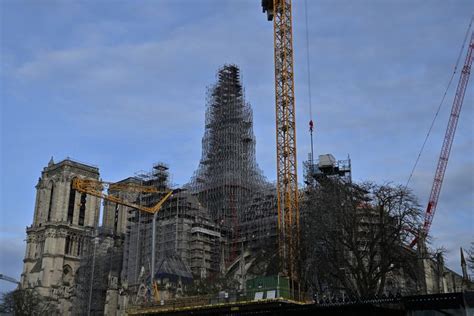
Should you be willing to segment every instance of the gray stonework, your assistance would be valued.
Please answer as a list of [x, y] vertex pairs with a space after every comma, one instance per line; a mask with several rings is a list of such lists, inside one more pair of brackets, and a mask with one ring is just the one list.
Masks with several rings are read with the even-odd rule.
[[[104, 203], [104, 210], [103, 215], [102, 226], [106, 229], [110, 231], [115, 235], [120, 236], [124, 236], [127, 231], [129, 213], [133, 211], [132, 208], [112, 202], [105, 200]], [[108, 194], [113, 196], [118, 197], [127, 201], [134, 202], [138, 199], [139, 193], [135, 192], [117, 191], [109, 190]], [[130, 177], [120, 181], [116, 184], [132, 184], [141, 185], [142, 183], [141, 179], [137, 177]]]
[[[150, 274], [152, 221], [151, 214], [145, 213], [104, 200], [103, 220], [95, 251], [90, 246], [88, 254], [81, 261], [81, 276], [79, 276], [77, 296], [75, 300], [75, 308], [87, 304], [88, 300], [92, 258], [95, 257], [94, 284], [91, 307], [94, 312], [104, 312], [108, 315], [123, 314], [125, 309], [139, 300], [139, 289], [149, 283], [144, 281], [149, 278]], [[155, 273], [160, 276], [163, 271], [162, 262], [182, 262], [190, 277], [206, 278], [219, 271], [219, 255], [220, 231], [210, 218], [208, 210], [201, 206], [197, 198], [186, 192], [180, 192], [171, 196], [158, 213], [156, 225], [156, 244]], [[152, 186], [164, 191], [168, 190], [168, 174], [166, 166], [162, 164], [156, 164], [151, 173], [128, 178], [117, 183], [124, 184], [130, 183], [138, 185]], [[125, 200], [152, 207], [162, 198], [162, 194], [115, 192], [109, 189], [108, 194], [119, 197]], [[163, 286], [166, 278], [166, 287], [174, 287], [168, 282], [173, 278], [167, 277], [158, 282]], [[121, 265], [121, 273], [111, 266]], [[114, 253], [114, 260], [109, 260], [110, 256], [105, 254]], [[113, 239], [114, 243], [109, 242]]]
[[474, 289], [474, 284], [468, 280], [464, 280], [462, 276], [455, 272], [445, 266], [443, 257], [440, 252], [433, 257], [428, 257], [424, 256], [421, 260], [422, 267], [421, 271], [422, 271], [423, 288], [418, 294], [431, 294], [446, 293], [461, 292], [465, 290], [470, 290]]
[[122, 256], [123, 252], [122, 245], [123, 239], [116, 236], [110, 231], [99, 227], [97, 235], [87, 251], [81, 258], [80, 267], [75, 277], [76, 287], [76, 294], [73, 301], [73, 314], [79, 314], [84, 313], [84, 310], [90, 310], [92, 315], [114, 315], [118, 307], [119, 278], [122, 265]]
[[[36, 187], [37, 191], [33, 223], [27, 230], [27, 244], [21, 281], [21, 288], [33, 288], [57, 305], [57, 314], [66, 315], [84, 314], [90, 305], [92, 312], [109, 315], [126, 315], [126, 309], [138, 301], [139, 287], [149, 283], [152, 221], [151, 215], [110, 203], [104, 203], [103, 227], [98, 228], [100, 198], [71, 192], [71, 182], [74, 178], [99, 179], [99, 169], [67, 159], [57, 163], [51, 162], [44, 169]], [[176, 193], [164, 204], [157, 217], [156, 228], [156, 262], [154, 274], [161, 288], [171, 289], [170, 293], [177, 293], [174, 288], [184, 279], [176, 272], [178, 282], [173, 286], [173, 269], [164, 269], [162, 262], [180, 262], [194, 279], [204, 279], [219, 272], [223, 264], [220, 259], [219, 245], [223, 240], [219, 227], [211, 218], [210, 211], [200, 203], [198, 197], [188, 192]], [[275, 228], [274, 214], [261, 211], [275, 209], [273, 187], [268, 186], [262, 199], [256, 191], [256, 197], [251, 200], [252, 207], [241, 218], [241, 232], [237, 257], [225, 270], [243, 284], [248, 277], [261, 274], [255, 256], [262, 240], [273, 240]], [[441, 255], [435, 258], [413, 252], [413, 260], [418, 260], [417, 271], [399, 271], [391, 276], [392, 282], [386, 286], [388, 292], [399, 291], [403, 294], [426, 294], [455, 292], [473, 288], [473, 283], [445, 267]], [[168, 189], [167, 173], [161, 164], [150, 178], [128, 178], [122, 181]], [[146, 205], [154, 205], [162, 198], [159, 193], [120, 197]], [[160, 292], [161, 298], [166, 295]]]
[[74, 277], [80, 264], [80, 259], [87, 248], [95, 228], [98, 224], [100, 205], [100, 199], [90, 196], [84, 196], [71, 190], [71, 182], [76, 177], [88, 179], [99, 179], [99, 168], [76, 162], [68, 158], [58, 163], [54, 163], [52, 159], [43, 170], [36, 187], [37, 191], [33, 223], [26, 229], [27, 237], [23, 271], [21, 277], [21, 287], [34, 289], [43, 296], [56, 303], [58, 312], [63, 315], [70, 314], [71, 302], [74, 295]]
[[[161, 263], [177, 257], [185, 265], [186, 269], [195, 278], [205, 278], [219, 271], [219, 253], [218, 248], [221, 236], [218, 227], [211, 221], [208, 211], [199, 204], [198, 199], [185, 191], [174, 195], [164, 204], [158, 215], [156, 223], [156, 241], [155, 274], [161, 274]], [[131, 213], [128, 232], [125, 238], [122, 275], [121, 276], [121, 284], [126, 296], [122, 298], [119, 305], [122, 310], [129, 306], [129, 302], [136, 303], [139, 298], [139, 288], [145, 285], [145, 280], [149, 280], [150, 273], [151, 245], [151, 238], [152, 224], [150, 215], [135, 211]], [[167, 277], [168, 282], [173, 277]], [[167, 287], [172, 286], [167, 283]]]

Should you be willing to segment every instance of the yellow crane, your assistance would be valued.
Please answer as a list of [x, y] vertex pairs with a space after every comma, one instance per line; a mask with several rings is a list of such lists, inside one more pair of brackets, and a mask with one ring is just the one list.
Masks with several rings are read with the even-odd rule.
[[292, 14], [292, 0], [262, 0], [262, 8], [269, 21], [273, 20], [274, 38], [275, 94], [276, 124], [277, 166], [277, 199], [278, 215], [279, 247], [282, 274], [289, 277], [294, 291], [295, 282], [299, 284], [297, 266], [299, 255], [299, 215], [297, 169], [295, 102], [293, 55]]
[[[89, 194], [103, 199], [112, 202], [122, 205], [137, 209], [141, 211], [153, 214], [159, 211], [161, 207], [172, 194], [178, 191], [178, 190], [163, 191], [151, 186], [143, 186], [132, 183], [116, 183], [101, 181], [99, 180], [75, 178], [72, 183], [72, 188], [79, 192]], [[146, 207], [126, 200], [120, 197], [109, 194], [105, 194], [103, 190], [107, 190], [110, 192], [121, 192], [125, 191], [129, 192], [146, 193], [165, 193], [164, 197], [153, 207]]]
[[[151, 186], [144, 186], [133, 183], [115, 183], [91, 179], [74, 178], [72, 184], [72, 188], [79, 192], [88, 194], [115, 203], [133, 208], [140, 211], [153, 214], [152, 229], [151, 270], [151, 288], [156, 301], [160, 301], [158, 286], [153, 277], [155, 262], [155, 251], [156, 244], [155, 240], [156, 236], [156, 222], [157, 214], [165, 202], [175, 193], [182, 191], [182, 189], [163, 191]], [[164, 195], [157, 204], [152, 207], [148, 207], [136, 204], [118, 196], [104, 193], [104, 189], [110, 192], [124, 192], [147, 193], [164, 193]]]

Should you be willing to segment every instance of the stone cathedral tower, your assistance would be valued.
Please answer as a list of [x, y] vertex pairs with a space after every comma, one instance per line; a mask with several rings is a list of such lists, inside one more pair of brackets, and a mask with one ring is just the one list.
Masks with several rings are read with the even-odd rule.
[[98, 198], [77, 192], [71, 188], [73, 178], [99, 179], [99, 168], [66, 159], [56, 164], [51, 158], [48, 166], [44, 168], [36, 186], [37, 191], [33, 222], [31, 226], [26, 229], [27, 241], [21, 284], [22, 289], [34, 289], [40, 294], [52, 300], [57, 306], [59, 312], [63, 315], [70, 314], [75, 275], [79, 267], [81, 255], [86, 253], [91, 244], [95, 229], [98, 223], [100, 208], [100, 202]]

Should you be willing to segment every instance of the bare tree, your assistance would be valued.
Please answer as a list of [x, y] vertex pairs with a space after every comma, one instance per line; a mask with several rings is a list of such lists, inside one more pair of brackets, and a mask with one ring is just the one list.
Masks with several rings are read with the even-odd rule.
[[0, 314], [23, 315], [42, 315], [51, 314], [55, 312], [55, 305], [45, 297], [41, 296], [38, 292], [33, 289], [19, 289], [2, 294], [2, 301], [0, 304]]
[[467, 263], [468, 267], [473, 275], [474, 273], [474, 242], [471, 242], [471, 246], [468, 252]]
[[406, 273], [412, 273], [410, 277], [416, 279], [417, 261], [414, 252], [406, 247], [412, 237], [411, 233], [419, 227], [421, 211], [415, 197], [403, 187], [389, 184], [379, 185], [368, 182], [357, 185], [342, 182], [336, 179], [324, 178], [316, 185], [308, 188], [306, 196], [303, 202], [302, 213], [302, 274], [309, 282], [308, 286], [319, 292], [330, 291], [334, 292], [341, 291], [358, 298], [383, 294], [389, 279], [391, 283], [401, 269]]

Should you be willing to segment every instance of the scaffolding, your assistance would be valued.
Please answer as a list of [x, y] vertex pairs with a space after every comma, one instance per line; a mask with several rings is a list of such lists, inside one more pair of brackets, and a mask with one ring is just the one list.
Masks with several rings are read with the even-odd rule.
[[87, 311], [94, 315], [107, 314], [109, 310], [115, 309], [119, 302], [112, 302], [113, 299], [107, 299], [110, 293], [114, 291], [118, 292], [119, 279], [122, 267], [123, 239], [114, 234], [110, 229], [100, 228], [93, 233], [89, 234], [88, 241], [84, 246], [84, 255], [81, 256], [79, 269], [75, 273], [75, 281], [76, 287], [73, 299], [72, 315], [80, 315]]
[[[155, 214], [155, 224], [153, 228], [153, 214], [144, 213], [133, 209], [129, 209], [129, 221], [125, 241], [123, 262], [122, 279], [127, 289], [129, 297], [134, 304], [140, 304], [152, 298], [145, 296], [152, 276], [160, 286], [173, 287], [178, 285], [177, 279], [188, 282], [196, 277], [204, 278], [219, 271], [219, 255], [220, 229], [211, 219], [208, 211], [199, 202], [197, 198], [188, 192], [182, 191], [175, 193], [164, 203], [159, 212]], [[153, 166], [152, 172], [139, 174], [135, 177], [140, 179], [141, 185], [157, 187], [161, 192], [169, 190], [169, 176], [168, 167], [162, 163], [158, 163]], [[141, 193], [137, 198], [137, 203], [145, 206], [154, 205], [163, 198], [161, 194], [153, 193]], [[174, 284], [162, 284], [164, 279]], [[169, 276], [172, 271], [176, 274], [174, 278]], [[150, 249], [155, 249], [154, 255]], [[169, 298], [169, 293], [164, 296]]]
[[203, 206], [209, 210], [212, 219], [220, 226], [222, 238], [221, 256], [226, 265], [229, 265], [238, 254], [240, 246], [241, 235], [247, 235], [247, 231], [242, 231], [244, 218], [248, 219], [251, 214], [245, 210], [255, 202], [256, 194], [266, 191], [268, 184], [256, 161], [255, 148], [256, 142], [253, 130], [253, 119], [250, 104], [245, 101], [244, 91], [241, 83], [240, 70], [236, 65], [225, 65], [217, 71], [217, 83], [209, 87], [207, 93], [207, 104], [204, 135], [202, 141], [202, 157], [197, 169], [186, 187], [189, 191], [196, 195]]
[[156, 246], [158, 258], [166, 257], [174, 254], [178, 255], [186, 266], [192, 273], [195, 277], [204, 278], [218, 271], [219, 257], [218, 247], [220, 238], [220, 231], [218, 226], [211, 221], [208, 211], [200, 205], [196, 197], [186, 192], [180, 192], [169, 199], [158, 214], [156, 233]]
[[276, 247], [277, 233], [277, 201], [275, 189], [273, 185], [267, 184], [263, 189], [255, 193], [246, 205], [240, 223], [242, 232], [240, 240], [245, 246], [245, 248], [255, 254], [263, 248], [267, 250], [271, 250], [267, 247]]
[[[132, 293], [136, 293], [141, 283], [151, 276], [151, 272], [152, 260], [151, 256], [152, 242], [152, 230], [153, 214], [146, 213], [133, 209], [128, 209], [128, 224], [126, 228], [126, 232], [124, 248], [122, 279]], [[168, 177], [168, 167], [162, 163], [155, 163], [151, 172], [141, 172], [135, 176], [143, 186], [152, 186], [162, 191], [169, 190]], [[144, 206], [156, 205], [162, 197], [162, 194], [150, 193], [142, 193], [137, 196], [137, 203]]]
[[[253, 122], [251, 106], [245, 100], [238, 67], [234, 65], [225, 65], [217, 71], [217, 83], [208, 88], [205, 130], [202, 142], [202, 157], [198, 167], [183, 191], [174, 194], [164, 203], [159, 212], [153, 215], [128, 207], [105, 202], [104, 209], [104, 225], [119, 243], [109, 244], [100, 242], [101, 254], [107, 247], [124, 255], [114, 259], [113, 267], [120, 263], [121, 274], [113, 273], [114, 278], [120, 286], [120, 294], [110, 295], [106, 302], [112, 302], [112, 296], [117, 303], [100, 306], [94, 310], [106, 310], [116, 305], [123, 307], [147, 303], [151, 301], [152, 279], [157, 281], [159, 288], [179, 288], [181, 292], [185, 283], [193, 279], [213, 279], [218, 273], [226, 273], [228, 267], [237, 261], [240, 254], [250, 253], [255, 254], [262, 249], [275, 254], [268, 245], [276, 246], [277, 236], [277, 214], [275, 185], [268, 182], [257, 164], [255, 152], [256, 141], [253, 132]], [[160, 191], [169, 191], [171, 186], [168, 167], [163, 163], [156, 163], [150, 172], [141, 172], [119, 182], [153, 187]], [[145, 206], [155, 206], [164, 196], [160, 193], [139, 193], [109, 192], [120, 196], [138, 205]], [[86, 266], [91, 266], [103, 271], [99, 289], [106, 288], [107, 281], [105, 277], [107, 265], [103, 255], [98, 255], [95, 263], [87, 262]], [[160, 294], [162, 298], [172, 299], [174, 294], [170, 291]], [[106, 294], [103, 290], [99, 300], [103, 302]], [[108, 291], [115, 290], [109, 283]]]
[[309, 153], [307, 161], [303, 162], [304, 170], [304, 176], [306, 184], [309, 185], [314, 184], [315, 180], [317, 182], [326, 177], [337, 179], [347, 183], [352, 183], [351, 161], [349, 155], [346, 160], [336, 160], [332, 154], [327, 154], [319, 155], [319, 158], [313, 161]]

